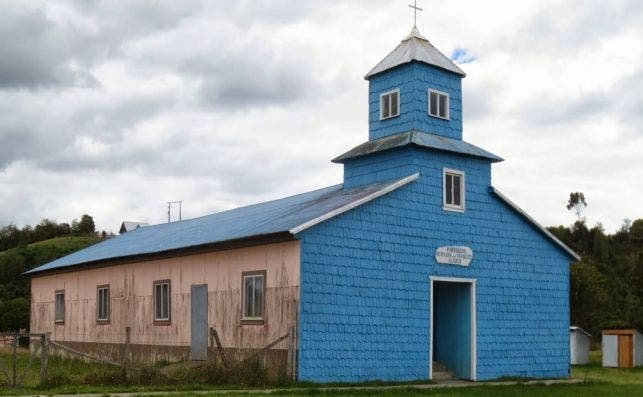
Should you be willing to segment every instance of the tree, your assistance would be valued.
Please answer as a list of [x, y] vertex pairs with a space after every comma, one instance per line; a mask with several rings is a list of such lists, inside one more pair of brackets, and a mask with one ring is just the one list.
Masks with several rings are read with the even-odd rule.
[[582, 214], [587, 205], [584, 194], [581, 192], [571, 192], [567, 206], [567, 210], [573, 210], [577, 216], [579, 223], [582, 218]]
[[82, 215], [80, 222], [78, 224], [78, 229], [79, 233], [84, 234], [91, 234], [95, 233], [95, 225], [93, 219], [90, 215], [84, 214], [86, 215]]
[[572, 324], [576, 325], [580, 325], [591, 333], [595, 334], [600, 331], [605, 317], [608, 312], [609, 292], [606, 287], [606, 283], [605, 276], [591, 263], [582, 261], [572, 264], [570, 271], [570, 294], [571, 316]]

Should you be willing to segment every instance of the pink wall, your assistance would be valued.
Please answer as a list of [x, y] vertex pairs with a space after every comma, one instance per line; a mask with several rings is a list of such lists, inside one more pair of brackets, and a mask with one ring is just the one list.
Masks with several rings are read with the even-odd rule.
[[[209, 325], [217, 330], [224, 346], [242, 348], [261, 347], [288, 332], [290, 326], [294, 325], [297, 314], [299, 294], [299, 241], [290, 241], [274, 244], [99, 268], [32, 278], [31, 332], [52, 332], [52, 340], [81, 342], [124, 343], [126, 326], [131, 327], [131, 343], [137, 344], [190, 346], [190, 287], [195, 284], [208, 284]], [[241, 325], [241, 295], [242, 271], [266, 270], [265, 324], [261, 325]], [[171, 325], [154, 325], [153, 281], [171, 279]], [[111, 311], [109, 324], [96, 324], [96, 287], [104, 284], [110, 284]], [[54, 291], [65, 289], [65, 325], [54, 324]]]

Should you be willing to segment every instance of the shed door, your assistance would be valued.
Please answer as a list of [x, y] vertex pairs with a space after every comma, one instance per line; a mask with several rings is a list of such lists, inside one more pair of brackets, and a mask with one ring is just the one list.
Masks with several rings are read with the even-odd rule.
[[207, 360], [208, 328], [208, 306], [207, 285], [191, 285], [191, 360]]
[[629, 368], [633, 367], [633, 335], [618, 335], [618, 367], [624, 367]]

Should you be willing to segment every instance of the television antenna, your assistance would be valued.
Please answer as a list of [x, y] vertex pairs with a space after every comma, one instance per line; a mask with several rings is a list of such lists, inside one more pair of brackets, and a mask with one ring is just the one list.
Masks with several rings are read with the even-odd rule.
[[167, 207], [168, 223], [172, 222], [171, 221], [171, 213], [172, 207], [178, 205], [179, 213], [179, 223], [182, 219], [182, 200], [178, 201], [168, 201], [167, 203]]

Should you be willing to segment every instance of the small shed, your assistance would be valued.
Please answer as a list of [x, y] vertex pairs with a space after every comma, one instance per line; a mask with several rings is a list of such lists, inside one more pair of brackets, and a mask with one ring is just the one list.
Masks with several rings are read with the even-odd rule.
[[609, 367], [630, 368], [638, 366], [643, 366], [643, 335], [636, 329], [631, 328], [627, 329], [617, 329], [603, 330], [602, 344], [603, 362], [603, 367]]
[[570, 326], [570, 362], [572, 365], [583, 364], [589, 364], [589, 354], [591, 338], [591, 335], [578, 326]]

